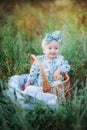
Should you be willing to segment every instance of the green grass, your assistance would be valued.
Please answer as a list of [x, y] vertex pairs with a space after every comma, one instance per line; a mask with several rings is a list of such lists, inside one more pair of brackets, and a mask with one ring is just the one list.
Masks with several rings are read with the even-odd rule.
[[[23, 4], [19, 4], [19, 6], [16, 6], [14, 11], [12, 15], [11, 14], [6, 16], [3, 11], [4, 19], [0, 23], [0, 130], [20, 130], [18, 129], [25, 130], [52, 130], [86, 130], [87, 128], [86, 121], [87, 123], [87, 107], [86, 109], [87, 103], [87, 69], [86, 65], [87, 61], [86, 59], [87, 55], [86, 51], [87, 45], [86, 28], [78, 18], [79, 12], [75, 9], [72, 13], [72, 9], [68, 9], [67, 13], [65, 6], [61, 12], [61, 8], [57, 8], [58, 5], [56, 5], [54, 10], [53, 3], [49, 3], [49, 11], [46, 10], [48, 6], [44, 4], [39, 6], [34, 5], [32, 6], [28, 4], [24, 7]], [[65, 59], [68, 60], [71, 67], [71, 71], [69, 72], [71, 83], [73, 90], [72, 97], [68, 100], [59, 100], [55, 110], [50, 109], [50, 108], [45, 106], [44, 108], [42, 104], [36, 104], [34, 110], [25, 111], [18, 103], [16, 100], [12, 100], [3, 93], [2, 89], [7, 89], [8, 86], [6, 85], [9, 78], [13, 75], [18, 74], [29, 73], [30, 65], [29, 55], [34, 54], [42, 54], [42, 50], [40, 44], [42, 40], [47, 32], [51, 32], [56, 29], [60, 29], [63, 34], [63, 41], [60, 46], [60, 54], [64, 55]], [[80, 10], [80, 16], [84, 15], [84, 11]], [[51, 17], [48, 17], [49, 12], [51, 15]], [[38, 15], [37, 17], [35, 14], [36, 12]], [[53, 8], [53, 11], [51, 9]], [[62, 14], [65, 13], [65, 15]]]

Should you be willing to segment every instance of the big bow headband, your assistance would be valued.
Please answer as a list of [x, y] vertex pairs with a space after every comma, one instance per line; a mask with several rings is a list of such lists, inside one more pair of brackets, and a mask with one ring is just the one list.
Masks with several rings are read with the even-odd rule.
[[56, 40], [59, 44], [61, 42], [63, 37], [61, 33], [59, 32], [61, 31], [55, 31], [51, 34], [47, 33], [41, 44], [42, 44], [42, 47], [43, 49], [45, 45], [49, 43], [53, 40]]

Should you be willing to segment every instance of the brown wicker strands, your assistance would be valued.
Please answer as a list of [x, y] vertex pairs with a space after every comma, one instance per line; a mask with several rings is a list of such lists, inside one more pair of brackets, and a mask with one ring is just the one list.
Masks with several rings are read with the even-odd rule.
[[61, 96], [63, 93], [66, 98], [67, 98], [71, 97], [72, 89], [70, 86], [70, 79], [68, 75], [69, 74], [64, 74], [64, 81], [56, 86], [53, 86], [53, 87], [49, 85], [49, 83], [44, 72], [42, 65], [38, 59], [37, 59], [35, 55], [31, 55], [30, 58], [31, 64], [35, 61], [38, 66], [39, 66], [41, 78], [42, 80], [42, 86], [43, 92], [48, 93], [46, 92], [51, 93], [53, 93], [57, 95], [57, 96]]
[[40, 71], [41, 78], [42, 80], [42, 84], [43, 92], [50, 92], [50, 88], [51, 89], [47, 79], [44, 72], [43, 68], [41, 64], [37, 59], [35, 55], [31, 55], [30, 57], [31, 61], [32, 64], [34, 60], [35, 60], [35, 61], [39, 67]]

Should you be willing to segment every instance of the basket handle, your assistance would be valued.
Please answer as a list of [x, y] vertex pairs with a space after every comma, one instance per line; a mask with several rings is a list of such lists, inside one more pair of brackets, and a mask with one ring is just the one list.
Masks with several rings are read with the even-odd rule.
[[31, 64], [35, 61], [38, 66], [39, 66], [41, 79], [42, 81], [42, 86], [43, 92], [50, 92], [51, 90], [51, 86], [49, 84], [43, 69], [43, 66], [42, 65], [35, 55], [32, 54], [30, 57]]

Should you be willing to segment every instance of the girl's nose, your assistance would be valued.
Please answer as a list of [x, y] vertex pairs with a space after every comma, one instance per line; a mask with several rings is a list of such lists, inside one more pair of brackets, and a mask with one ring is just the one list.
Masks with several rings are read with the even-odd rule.
[[54, 52], [56, 50], [53, 49], [50, 51]]

